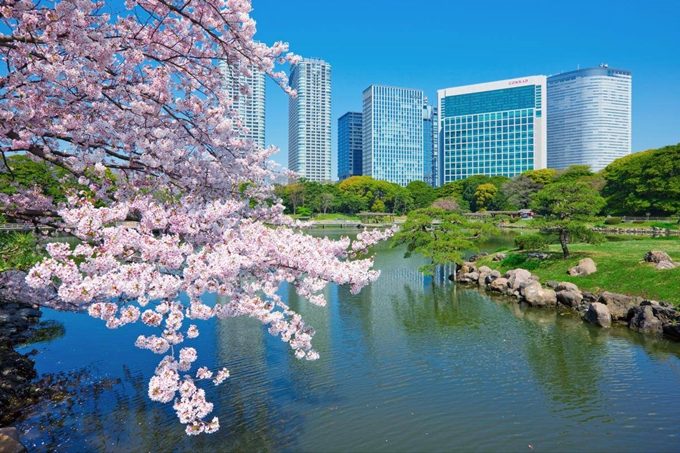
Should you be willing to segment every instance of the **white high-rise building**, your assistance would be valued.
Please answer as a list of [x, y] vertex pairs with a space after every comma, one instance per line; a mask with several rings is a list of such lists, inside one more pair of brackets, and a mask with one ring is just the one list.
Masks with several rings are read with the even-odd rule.
[[321, 59], [304, 59], [292, 67], [289, 82], [290, 86], [297, 91], [297, 97], [289, 99], [289, 144], [288, 155], [289, 169], [295, 172], [301, 177], [315, 181], [331, 181], [331, 65]]
[[375, 85], [371, 85], [363, 93], [363, 174], [371, 176], [375, 179], [388, 181], [405, 186], [412, 181], [425, 180], [424, 144], [424, 118], [423, 114], [424, 94], [422, 90]]
[[632, 75], [630, 71], [610, 68], [604, 64], [599, 67], [578, 70], [550, 76], [547, 83], [548, 103], [548, 167], [560, 169], [573, 165], [589, 165], [592, 171], [599, 171], [616, 159], [631, 153], [632, 109]]
[[[250, 75], [236, 74], [227, 65], [223, 65], [223, 71], [226, 81], [226, 87], [230, 97], [234, 102], [233, 106], [237, 111], [244, 125], [248, 131], [245, 137], [253, 139], [258, 146], [263, 148], [265, 145], [265, 73], [254, 68], [249, 68]], [[244, 94], [246, 85], [249, 89], [249, 94]]]

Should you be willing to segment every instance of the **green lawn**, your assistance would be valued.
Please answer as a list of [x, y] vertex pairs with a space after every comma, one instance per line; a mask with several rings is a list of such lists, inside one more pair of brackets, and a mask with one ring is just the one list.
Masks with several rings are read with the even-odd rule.
[[631, 229], [640, 228], [659, 228], [672, 230], [676, 230], [680, 229], [680, 224], [675, 221], [671, 222], [655, 221], [643, 221], [623, 222], [616, 224], [608, 225], [603, 222], [605, 221], [596, 222], [596, 226], [600, 227], [619, 228], [633, 228]]
[[[573, 256], [566, 260], [562, 259], [559, 246], [550, 246], [551, 258], [546, 260], [527, 259], [523, 252], [511, 251], [503, 262], [493, 262], [487, 257], [479, 260], [479, 265], [486, 265], [504, 272], [513, 268], [524, 268], [539, 276], [542, 282], [550, 280], [573, 282], [583, 289], [589, 291], [608, 291], [641, 296], [656, 300], [666, 301], [680, 307], [680, 268], [669, 270], [656, 270], [653, 265], [642, 261], [646, 252], [652, 250], [661, 250], [667, 252], [676, 262], [680, 262], [680, 239], [626, 238], [622, 240], [615, 240], [596, 245], [584, 244], [576, 244], [569, 246]], [[579, 260], [588, 256], [596, 262], [599, 271], [589, 276], [572, 277], [567, 274], [568, 269], [577, 264]]]

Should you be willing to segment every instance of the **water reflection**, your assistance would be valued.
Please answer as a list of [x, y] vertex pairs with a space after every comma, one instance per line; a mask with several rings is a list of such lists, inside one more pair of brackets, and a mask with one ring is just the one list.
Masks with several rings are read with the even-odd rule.
[[[132, 341], [111, 345], [110, 333], [96, 321], [68, 318], [66, 336], [41, 349], [36, 358], [40, 369], [84, 363], [97, 379], [106, 376], [120, 381], [111, 387], [87, 391], [60, 422], [52, 413], [37, 414], [45, 419], [32, 430], [34, 443], [71, 451], [364, 451], [525, 450], [530, 443], [535, 449], [566, 450], [631, 451], [639, 444], [650, 450], [673, 450], [680, 434], [680, 378], [678, 374], [680, 346], [660, 340], [651, 340], [623, 329], [599, 330], [586, 326], [576, 317], [549, 310], [527, 309], [507, 300], [491, 299], [475, 289], [457, 287], [446, 280], [446, 270], [427, 277], [418, 271], [423, 259], [402, 260], [403, 250], [379, 248], [375, 265], [383, 271], [380, 280], [356, 295], [335, 286], [327, 288], [328, 307], [310, 306], [289, 287], [282, 287], [279, 294], [316, 329], [315, 345], [322, 357], [316, 362], [295, 361], [290, 348], [252, 319], [224, 319], [202, 329], [199, 339], [200, 361], [213, 368], [228, 366], [233, 377], [222, 386], [208, 390], [223, 428], [215, 435], [187, 439], [170, 408], [147, 401], [146, 382], [155, 364], [145, 352], [135, 352], [131, 345], [138, 332], [126, 331]], [[83, 344], [78, 332], [86, 332], [93, 351], [81, 348], [69, 360], [63, 357]]]

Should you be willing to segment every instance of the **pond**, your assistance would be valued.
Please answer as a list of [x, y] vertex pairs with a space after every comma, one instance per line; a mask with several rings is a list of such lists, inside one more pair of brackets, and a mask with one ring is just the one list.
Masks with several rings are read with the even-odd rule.
[[[444, 274], [428, 277], [418, 272], [422, 257], [403, 258], [403, 250], [379, 246], [375, 263], [383, 273], [377, 282], [356, 295], [335, 286], [327, 288], [328, 306], [320, 309], [301, 300], [287, 287], [280, 291], [317, 331], [315, 345], [322, 357], [316, 362], [297, 361], [288, 346], [270, 335], [253, 319], [233, 319], [206, 323], [195, 341], [201, 365], [229, 367], [232, 377], [221, 387], [207, 391], [222, 424], [219, 433], [187, 438], [170, 407], [149, 401], [145, 387], [158, 358], [132, 346], [142, 326], [127, 326], [114, 333], [85, 315], [47, 311], [43, 318], [61, 321], [67, 333], [58, 339], [26, 348], [38, 350], [33, 358], [39, 373], [67, 373], [75, 396], [63, 402], [46, 402], [19, 426], [30, 449], [68, 451], [436, 451], [449, 450], [492, 451], [679, 451], [680, 443], [680, 345], [638, 335], [622, 327], [606, 331], [584, 325], [576, 316], [551, 310], [534, 310], [449, 283]], [[502, 244], [502, 239], [484, 245], [492, 251]]]

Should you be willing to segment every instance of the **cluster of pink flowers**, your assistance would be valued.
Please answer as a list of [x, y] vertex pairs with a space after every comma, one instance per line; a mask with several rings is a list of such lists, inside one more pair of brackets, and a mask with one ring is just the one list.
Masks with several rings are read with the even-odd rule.
[[[36, 189], [13, 196], [0, 196], [0, 208], [18, 218], [40, 210], [81, 241], [77, 245], [57, 243], [47, 246], [48, 257], [31, 269], [25, 281], [33, 288], [56, 286], [59, 302], [82, 308], [112, 329], [138, 322], [159, 332], [137, 337], [136, 346], [164, 356], [149, 383], [149, 398], [173, 405], [188, 434], [211, 433], [219, 428], [218, 418], [207, 419], [213, 408], [195, 382], [208, 379], [218, 386], [230, 376], [227, 369], [212, 371], [202, 367], [187, 375], [197, 364], [197, 350], [180, 344], [199, 336], [198, 326], [187, 321], [244, 316], [256, 319], [289, 345], [298, 359], [315, 360], [320, 356], [312, 347], [314, 330], [276, 294], [282, 284], [290, 283], [314, 305], [326, 305], [323, 290], [330, 282], [349, 286], [354, 293], [379, 278], [371, 258], [361, 257], [373, 244], [392, 235], [394, 231], [363, 231], [355, 240], [312, 237], [286, 215], [270, 184], [276, 178], [269, 160], [276, 148], [263, 149], [244, 137], [243, 124], [225, 87], [221, 65], [228, 64], [235, 72], [264, 71], [290, 93], [285, 74], [277, 65], [299, 61], [281, 41], [269, 46], [255, 40], [250, 0], [126, 0], [129, 13], [114, 18], [102, 13], [102, 4], [86, 0], [59, 0], [46, 6], [36, 0], [5, 0], [0, 7], [0, 16], [6, 27], [0, 30], [0, 63], [10, 71], [0, 77], [0, 153], [21, 152], [62, 167], [77, 177], [84, 190], [69, 195], [66, 203], [56, 206]], [[205, 304], [204, 294], [220, 295], [218, 304]]]

